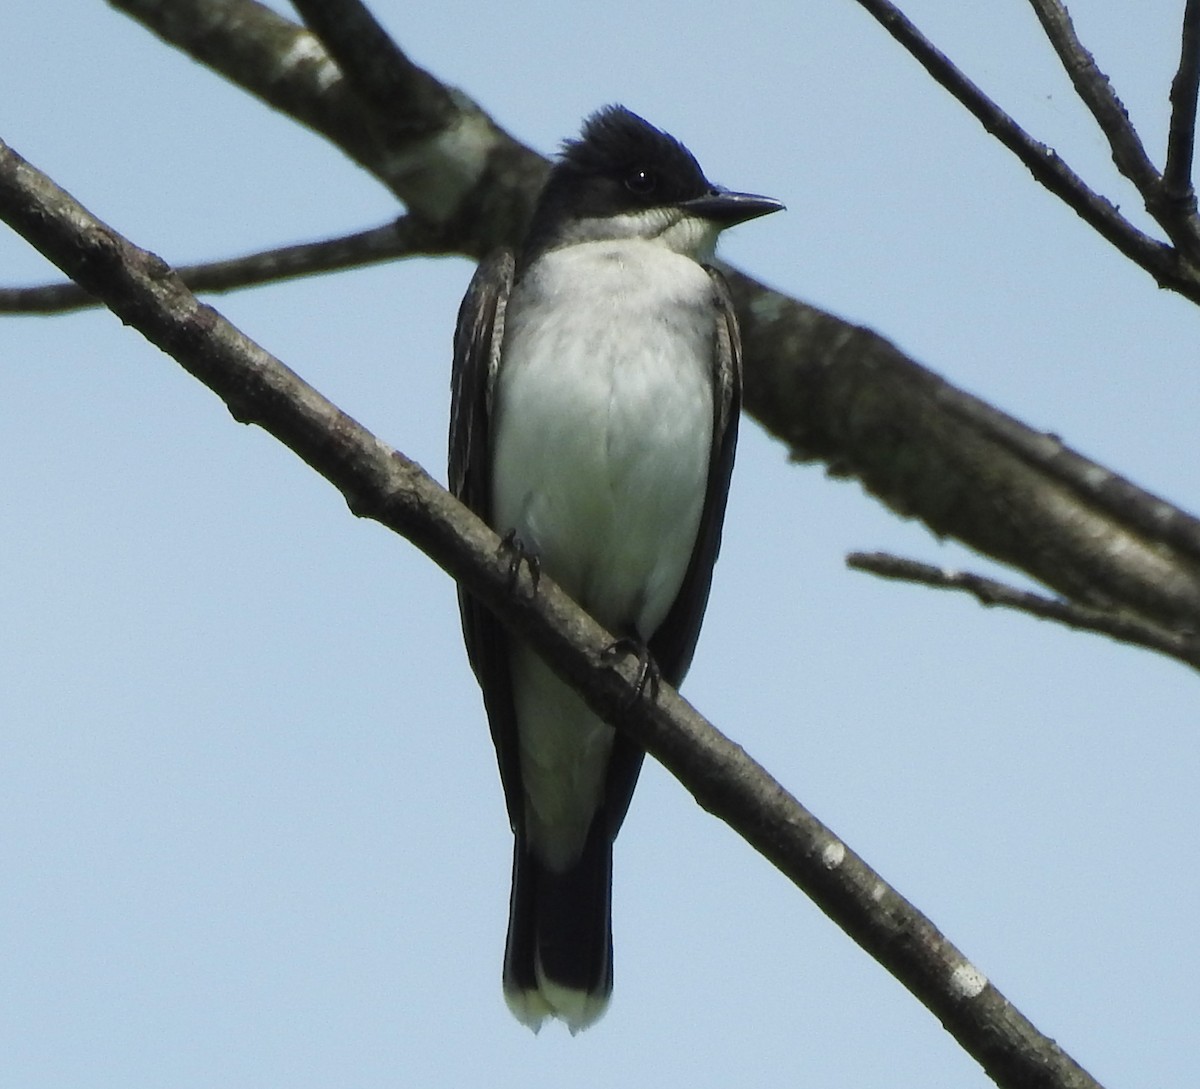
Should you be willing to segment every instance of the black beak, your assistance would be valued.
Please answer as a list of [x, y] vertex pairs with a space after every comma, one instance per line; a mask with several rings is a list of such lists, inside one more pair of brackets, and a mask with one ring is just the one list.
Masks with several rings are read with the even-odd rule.
[[785, 209], [780, 201], [764, 196], [726, 190], [715, 186], [710, 192], [700, 197], [682, 202], [679, 207], [688, 214], [706, 219], [724, 228]]

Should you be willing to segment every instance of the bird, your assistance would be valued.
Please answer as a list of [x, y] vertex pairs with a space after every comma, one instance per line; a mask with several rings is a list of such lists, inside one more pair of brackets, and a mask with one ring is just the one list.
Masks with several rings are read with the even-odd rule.
[[[715, 186], [683, 144], [621, 105], [609, 105], [586, 118], [579, 138], [565, 141], [538, 197], [522, 245], [498, 251], [480, 264], [460, 305], [454, 340], [449, 457], [450, 491], [505, 539], [536, 575], [546, 574], [621, 642], [638, 647], [659, 677], [678, 687], [692, 660], [718, 553], [735, 450], [741, 397], [741, 351], [737, 320], [725, 280], [709, 263], [722, 229], [784, 208], [778, 200]], [[459, 604], [468, 658], [481, 688], [515, 844], [503, 976], [503, 996], [516, 1019], [536, 1032], [548, 1018], [562, 1020], [573, 1035], [592, 1024], [608, 1009], [613, 973], [611, 906], [613, 844], [628, 809], [645, 753], [600, 718], [523, 642], [511, 636], [490, 612], [460, 587]]]

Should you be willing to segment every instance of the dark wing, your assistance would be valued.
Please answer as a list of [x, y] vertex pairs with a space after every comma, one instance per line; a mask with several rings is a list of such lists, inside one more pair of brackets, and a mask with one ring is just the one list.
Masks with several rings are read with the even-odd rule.
[[[491, 418], [493, 391], [500, 358], [505, 312], [514, 277], [514, 257], [504, 249], [479, 265], [460, 306], [454, 340], [449, 458], [449, 483], [451, 492], [480, 518], [491, 524], [490, 498]], [[501, 774], [510, 821], [515, 831], [523, 813], [516, 728], [507, 649], [507, 636], [497, 619], [459, 586], [458, 595], [463, 632], [469, 659], [482, 690]]]
[[460, 304], [454, 338], [451, 414], [449, 442], [449, 485], [452, 493], [485, 521], [489, 519], [489, 420], [493, 385], [498, 369], [505, 311], [513, 280], [514, 261], [510, 252], [503, 249], [479, 265]]
[[710, 266], [707, 270], [712, 281], [717, 307], [713, 371], [713, 441], [705, 500], [692, 557], [678, 595], [668, 614], [649, 642], [649, 648], [663, 676], [674, 686], [678, 686], [690, 666], [710, 591], [713, 568], [718, 555], [736, 445], [742, 391], [741, 346], [737, 320], [728, 288], [722, 275]]

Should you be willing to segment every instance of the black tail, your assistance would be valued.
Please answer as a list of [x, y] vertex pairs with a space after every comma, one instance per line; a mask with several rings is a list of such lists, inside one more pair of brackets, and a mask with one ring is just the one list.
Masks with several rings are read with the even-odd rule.
[[581, 856], [567, 872], [555, 873], [534, 855], [519, 832], [514, 847], [513, 880], [503, 982], [506, 1001], [517, 1019], [536, 1031], [547, 1016], [563, 1019], [573, 1033], [594, 1023], [605, 1011], [612, 988], [611, 890], [612, 844], [604, 820], [594, 820]]

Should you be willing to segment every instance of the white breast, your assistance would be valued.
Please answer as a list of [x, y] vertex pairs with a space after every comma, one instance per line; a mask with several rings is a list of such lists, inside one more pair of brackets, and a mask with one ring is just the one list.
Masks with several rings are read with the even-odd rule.
[[707, 274], [698, 264], [647, 241], [574, 245], [548, 254], [531, 269], [511, 299], [494, 413], [493, 510], [497, 530], [512, 529], [540, 557], [545, 570], [605, 624], [624, 633], [650, 638], [675, 598], [691, 556], [703, 504], [712, 440], [713, 291]]

